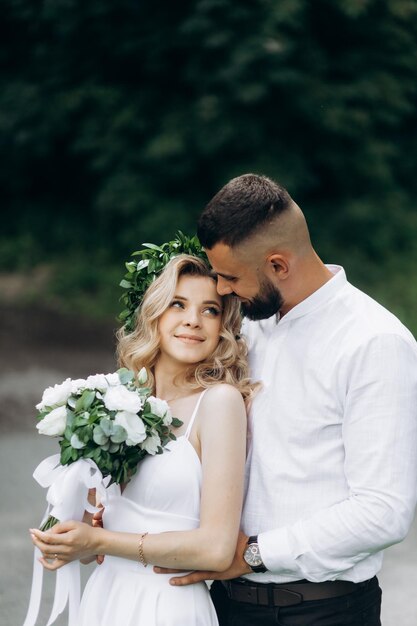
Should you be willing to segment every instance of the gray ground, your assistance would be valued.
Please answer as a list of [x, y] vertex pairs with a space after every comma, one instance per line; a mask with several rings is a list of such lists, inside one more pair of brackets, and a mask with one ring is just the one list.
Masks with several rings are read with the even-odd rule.
[[[1, 472], [0, 499], [2, 506], [0, 513], [0, 626], [21, 626], [25, 617], [30, 589], [33, 556], [27, 528], [39, 523], [45, 508], [44, 492], [31, 477], [34, 468], [44, 457], [57, 452], [56, 441], [39, 435], [35, 429], [34, 406], [45, 386], [59, 382], [68, 376], [75, 377], [85, 376], [92, 373], [113, 371], [115, 367], [112, 352], [113, 324], [93, 324], [41, 311], [25, 311], [3, 306], [0, 311], [0, 467]], [[383, 626], [414, 626], [417, 622], [417, 595], [414, 591], [417, 585], [417, 523], [415, 523], [406, 541], [387, 550], [383, 568], [379, 576], [383, 592]], [[51, 608], [54, 586], [54, 575], [46, 571], [44, 583], [44, 596], [38, 626], [45, 625]], [[56, 621], [56, 626], [65, 626], [65, 615]], [[93, 566], [83, 567], [84, 580]]]

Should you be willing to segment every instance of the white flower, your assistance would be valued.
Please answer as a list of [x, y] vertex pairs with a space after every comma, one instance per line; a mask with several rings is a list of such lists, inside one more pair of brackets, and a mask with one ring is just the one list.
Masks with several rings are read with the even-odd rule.
[[78, 393], [86, 387], [86, 381], [87, 380], [79, 378], [81, 379], [77, 379], [71, 380], [71, 392], [72, 394], [76, 394]]
[[151, 435], [142, 442], [140, 447], [145, 450], [148, 454], [152, 455], [156, 454], [161, 443], [160, 437], [157, 433], [153, 431]]
[[109, 385], [112, 386], [116, 385], [120, 385], [121, 383], [118, 373], [117, 372], [115, 373], [111, 373], [106, 375], [105, 377]]
[[142, 367], [137, 376], [138, 382], [141, 386], [142, 385], [146, 383], [148, 378], [147, 371], [145, 367]]
[[60, 406], [65, 405], [68, 399], [72, 392], [71, 381], [68, 377], [63, 383], [55, 385], [44, 390], [41, 402], [35, 406], [40, 411], [44, 410], [47, 407], [56, 407]]
[[132, 413], [138, 413], [142, 406], [142, 401], [139, 395], [134, 391], [130, 391], [120, 384], [117, 386], [112, 386], [107, 389], [103, 399], [105, 405], [108, 410], [125, 411]]
[[121, 411], [116, 414], [113, 424], [121, 426], [126, 430], [127, 434], [126, 445], [131, 446], [136, 445], [144, 441], [146, 437], [146, 431], [145, 426], [141, 418], [135, 414], [127, 411]]
[[153, 396], [149, 396], [148, 401], [150, 405], [151, 411], [154, 414], [162, 418], [163, 418], [163, 423], [167, 426], [171, 424], [172, 420], [172, 416], [170, 408], [168, 404], [165, 400], [160, 399]]
[[98, 374], [89, 376], [85, 382], [85, 388], [93, 390], [98, 390], [102, 392], [106, 391], [109, 386], [109, 384], [104, 374]]
[[65, 406], [61, 406], [54, 409], [43, 418], [36, 426], [40, 434], [51, 436], [59, 436], [63, 435], [65, 430], [66, 426], [67, 411]]

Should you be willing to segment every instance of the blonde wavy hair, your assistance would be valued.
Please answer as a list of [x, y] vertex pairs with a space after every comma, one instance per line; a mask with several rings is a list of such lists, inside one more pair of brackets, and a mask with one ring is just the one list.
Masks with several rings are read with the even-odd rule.
[[[148, 379], [147, 385], [155, 389], [154, 368], [160, 352], [159, 319], [172, 302], [179, 278], [185, 275], [215, 278], [214, 274], [202, 259], [189, 255], [182, 254], [170, 260], [162, 272], [146, 291], [140, 308], [136, 316], [135, 330], [127, 334], [123, 327], [117, 332], [118, 341], [117, 352], [119, 365], [137, 372], [143, 367], [147, 369]], [[250, 398], [256, 386], [251, 384], [249, 380], [246, 343], [239, 335], [241, 323], [240, 305], [235, 297], [227, 295], [222, 297], [222, 315], [219, 341], [214, 351], [205, 361], [194, 364], [187, 368], [184, 375], [179, 382], [189, 389], [205, 388], [218, 383], [228, 383], [236, 387], [245, 399]]]

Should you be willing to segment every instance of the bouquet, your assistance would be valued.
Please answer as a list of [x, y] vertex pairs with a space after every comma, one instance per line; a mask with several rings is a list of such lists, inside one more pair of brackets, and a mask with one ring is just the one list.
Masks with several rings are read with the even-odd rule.
[[[105, 485], [127, 483], [136, 472], [139, 462], [147, 455], [161, 454], [165, 445], [175, 437], [170, 428], [179, 426], [183, 423], [172, 416], [168, 403], [149, 394], [151, 389], [143, 386], [147, 379], [145, 367], [139, 372], [137, 378], [132, 371], [123, 368], [108, 375], [97, 374], [84, 379], [72, 380], [68, 378], [63, 383], [45, 389], [41, 402], [35, 406], [39, 411], [39, 420], [37, 427], [40, 434], [60, 437], [60, 462], [62, 466], [69, 465], [81, 459], [90, 459], [95, 463], [103, 478], [110, 477]], [[51, 515], [40, 529], [46, 530], [59, 521]]]
[[[38, 432], [42, 434], [59, 438], [60, 453], [44, 459], [34, 472], [34, 478], [41, 486], [48, 488], [47, 497], [48, 506], [40, 530], [47, 530], [59, 521], [82, 520], [86, 509], [90, 513], [98, 510], [88, 502], [88, 490], [95, 488], [105, 504], [109, 486], [128, 482], [134, 475], [141, 460], [147, 456], [163, 453], [165, 444], [176, 438], [170, 428], [179, 426], [183, 423], [172, 416], [169, 406], [166, 402], [151, 395], [151, 390], [146, 387], [147, 376], [144, 367], [136, 377], [132, 371], [123, 368], [112, 374], [97, 374], [84, 379], [73, 380], [69, 379], [45, 390], [41, 401], [36, 407], [39, 412]], [[58, 570], [54, 603], [48, 624], [52, 624], [69, 601], [69, 625], [75, 626], [79, 601], [80, 575], [78, 562], [71, 562]], [[39, 551], [35, 547], [35, 553], [31, 596], [24, 626], [35, 626], [41, 598], [43, 569], [38, 561]]]

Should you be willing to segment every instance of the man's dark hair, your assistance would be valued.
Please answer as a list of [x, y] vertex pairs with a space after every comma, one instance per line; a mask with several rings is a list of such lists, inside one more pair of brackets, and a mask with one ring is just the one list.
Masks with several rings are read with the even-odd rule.
[[234, 247], [250, 236], [267, 221], [287, 210], [292, 202], [291, 197], [285, 189], [269, 178], [254, 174], [245, 174], [229, 181], [213, 198], [205, 208], [199, 218], [197, 232], [199, 240], [205, 248], [210, 249], [217, 243], [222, 242], [230, 247]]

